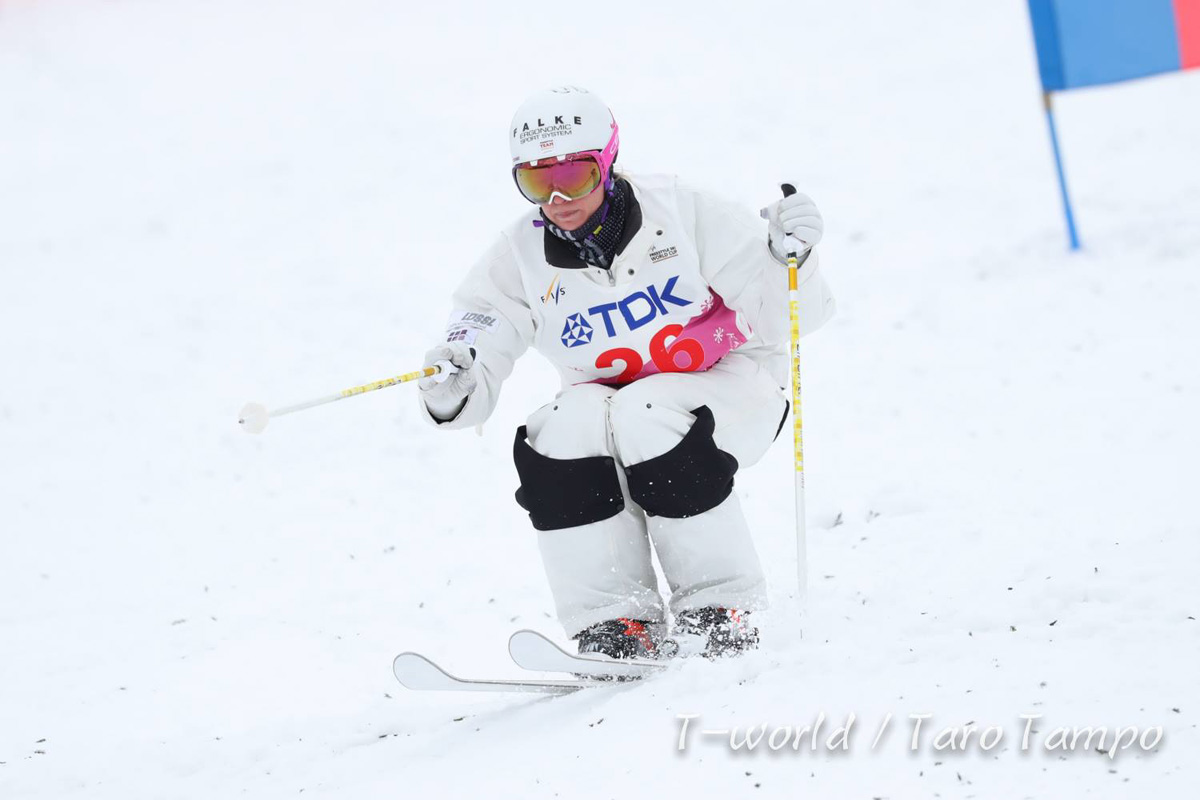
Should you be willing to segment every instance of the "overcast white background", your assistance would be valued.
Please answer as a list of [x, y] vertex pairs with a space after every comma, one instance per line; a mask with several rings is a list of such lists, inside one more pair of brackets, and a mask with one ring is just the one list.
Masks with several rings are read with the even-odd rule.
[[[607, 3], [583, 8], [483, 3], [5, 0], [0, 9], [0, 797], [425, 797], [1188, 797], [1196, 785], [1197, 539], [1200, 211], [1200, 74], [1184, 73], [1060, 96], [1059, 120], [1085, 251], [1067, 254], [1024, 2]], [[484, 435], [433, 431], [418, 420], [410, 387], [398, 387], [277, 421], [258, 439], [238, 431], [235, 413], [248, 399], [278, 405], [415, 368], [442, 328], [450, 291], [496, 232], [525, 207], [508, 177], [507, 121], [526, 93], [559, 82], [586, 85], [610, 103], [622, 128], [621, 164], [634, 172], [671, 172], [758, 209], [789, 179], [819, 202], [828, 224], [822, 259], [841, 314], [803, 347], [813, 612], [802, 642], [785, 613], [764, 620], [764, 648], [736, 662], [683, 664], [655, 681], [552, 700], [407, 693], [389, 673], [395, 652], [420, 649], [460, 674], [517, 676], [504, 651], [508, 633], [526, 625], [560, 636], [526, 517], [512, 500], [511, 431], [558, 388], [551, 368], [533, 352], [520, 362]], [[702, 713], [705, 726], [811, 723], [819, 712], [866, 721], [849, 754], [731, 755], [714, 743], [676, 754], [677, 713]], [[794, 571], [789, 445], [784, 440], [737, 482], [781, 609]], [[1018, 754], [1021, 712], [1044, 713], [1044, 726], [1163, 725], [1165, 742], [1152, 754]], [[1002, 724], [1008, 739], [994, 754], [905, 753], [907, 727], [870, 752], [873, 726], [887, 714], [934, 713], [931, 725]]]

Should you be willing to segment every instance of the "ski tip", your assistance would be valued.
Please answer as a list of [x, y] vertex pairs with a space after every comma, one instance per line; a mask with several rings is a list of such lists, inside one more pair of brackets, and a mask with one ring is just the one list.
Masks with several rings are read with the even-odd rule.
[[393, 660], [393, 672], [395, 677], [405, 688], [416, 691], [466, 691], [475, 692], [565, 694], [596, 686], [607, 686], [608, 682], [583, 679], [569, 680], [479, 679], [460, 678], [447, 672], [425, 656], [414, 652], [403, 652]]
[[441, 668], [437, 666], [434, 662], [422, 654], [410, 651], [406, 651], [397, 655], [393, 661], [393, 669], [399, 665], [415, 665], [420, 664], [432, 669], [442, 672]]
[[518, 651], [524, 648], [535, 647], [541, 650], [553, 649], [559, 651], [565, 655], [572, 655], [547, 636], [538, 631], [530, 629], [520, 629], [511, 634], [508, 641], [508, 651], [514, 661], [521, 662]]
[[519, 642], [522, 638], [533, 637], [541, 639], [547, 638], [544, 635], [537, 631], [530, 629], [519, 629], [510, 634], [508, 641], [510, 653], [514, 642]]
[[396, 656], [393, 662], [393, 673], [395, 678], [408, 689], [420, 689], [428, 687], [431, 683], [440, 684], [455, 679], [426, 657], [414, 652], [403, 652]]
[[545, 636], [539, 632], [532, 629], [518, 629], [510, 635], [509, 639], [510, 641], [514, 638], [524, 635], [535, 635], [541, 637]]

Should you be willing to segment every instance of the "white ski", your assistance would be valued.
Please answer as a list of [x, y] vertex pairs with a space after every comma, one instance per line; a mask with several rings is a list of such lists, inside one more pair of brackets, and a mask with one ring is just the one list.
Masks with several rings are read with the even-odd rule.
[[411, 690], [505, 692], [519, 692], [563, 694], [594, 686], [612, 685], [604, 681], [583, 679], [577, 680], [478, 680], [458, 678], [452, 675], [422, 655], [406, 651], [396, 657], [393, 664], [394, 675], [401, 684]]
[[525, 629], [513, 633], [509, 641], [509, 652], [514, 662], [522, 668], [535, 671], [562, 672], [572, 673], [583, 678], [618, 680], [642, 678], [667, 669], [664, 663], [642, 659], [613, 659], [600, 655], [581, 655], [569, 653], [545, 636], [535, 631]]

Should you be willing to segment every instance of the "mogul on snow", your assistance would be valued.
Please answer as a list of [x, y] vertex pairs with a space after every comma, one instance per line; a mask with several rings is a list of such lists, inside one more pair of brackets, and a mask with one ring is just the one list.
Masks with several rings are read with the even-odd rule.
[[[759, 634], [749, 617], [767, 603], [763, 572], [733, 485], [736, 471], [756, 464], [778, 435], [788, 414], [788, 297], [784, 254], [798, 253], [802, 333], [812, 332], [833, 316], [834, 303], [813, 249], [824, 231], [820, 212], [807, 196], [796, 193], [769, 206], [767, 230], [751, 212], [664, 175], [635, 175], [614, 169], [619, 143], [617, 120], [597, 96], [579, 88], [562, 87], [535, 93], [518, 109], [509, 128], [514, 183], [534, 208], [503, 231], [458, 287], [444, 341], [427, 352], [425, 364], [449, 361], [460, 371], [422, 380], [418, 399], [425, 416], [441, 429], [475, 426], [488, 418], [516, 359], [532, 346], [558, 368], [563, 388], [516, 431], [513, 454], [520, 483], [515, 497], [531, 519], [560, 622], [581, 650], [617, 657], [657, 657], [683, 651], [719, 655], [755, 647]], [[651, 566], [653, 546], [670, 589], [666, 604]]]

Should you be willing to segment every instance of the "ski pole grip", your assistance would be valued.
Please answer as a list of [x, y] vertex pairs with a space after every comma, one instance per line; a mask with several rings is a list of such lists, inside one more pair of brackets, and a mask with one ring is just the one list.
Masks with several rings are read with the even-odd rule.
[[[794, 186], [789, 183], [781, 183], [781, 189], [782, 193], [785, 198], [790, 196], [796, 194], [796, 190]], [[795, 260], [798, 254], [794, 251], [790, 251], [786, 254], [789, 261], [789, 267], [795, 269]], [[790, 276], [791, 282], [795, 282], [795, 272]], [[794, 289], [794, 286], [789, 287]]]
[[448, 360], [439, 360], [433, 364], [439, 371], [434, 377], [434, 382], [439, 384], [444, 382], [453, 374], [458, 372], [460, 369]]

